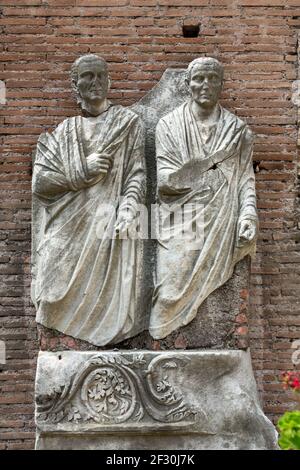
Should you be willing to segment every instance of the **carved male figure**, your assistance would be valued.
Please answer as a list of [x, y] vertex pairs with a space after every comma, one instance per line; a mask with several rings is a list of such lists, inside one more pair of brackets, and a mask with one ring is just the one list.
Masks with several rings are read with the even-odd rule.
[[165, 226], [166, 211], [161, 209], [166, 206], [169, 211], [183, 209], [189, 205], [198, 208], [191, 215], [191, 226], [201, 221], [203, 239], [201, 246], [191, 249], [189, 243], [173, 235], [178, 228], [174, 221], [173, 233], [161, 231], [158, 247], [157, 282], [153, 300], [153, 307], [150, 320], [150, 333], [155, 339], [163, 338], [179, 327], [187, 324], [196, 316], [198, 308], [211, 292], [227, 281], [233, 274], [234, 265], [241, 259], [255, 250], [255, 241], [257, 233], [257, 220], [255, 182], [252, 164], [252, 134], [246, 124], [219, 104], [219, 99], [223, 84], [223, 67], [217, 60], [210, 58], [199, 58], [190, 63], [187, 72], [187, 80], [192, 98], [159, 121], [156, 132], [156, 145], [159, 201], [161, 205], [160, 217], [161, 227]]
[[[138, 317], [137, 301], [141, 260], [138, 240], [122, 238], [121, 234], [133, 224], [138, 204], [142, 202], [144, 190], [143, 131], [138, 117], [133, 112], [118, 105], [113, 105], [107, 98], [110, 82], [107, 65], [102, 58], [92, 54], [81, 57], [74, 62], [71, 72], [72, 82], [84, 115], [66, 119], [50, 134], [43, 134], [38, 141], [33, 177], [33, 190], [36, 207], [33, 225], [33, 274], [32, 297], [37, 309], [37, 323], [100, 346], [120, 341], [136, 334], [144, 328], [143, 319]], [[107, 214], [103, 208], [116, 205], [116, 216], [113, 210]]]

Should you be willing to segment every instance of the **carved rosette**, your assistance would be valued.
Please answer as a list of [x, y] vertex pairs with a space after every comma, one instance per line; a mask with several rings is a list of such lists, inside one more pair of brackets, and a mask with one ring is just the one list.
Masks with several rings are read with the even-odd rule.
[[81, 391], [81, 397], [87, 408], [90, 416], [96, 421], [111, 422], [120, 423], [125, 421], [131, 417], [134, 411], [137, 401], [135, 386], [128, 374], [117, 365], [107, 365], [96, 369], [89, 374], [83, 383]]

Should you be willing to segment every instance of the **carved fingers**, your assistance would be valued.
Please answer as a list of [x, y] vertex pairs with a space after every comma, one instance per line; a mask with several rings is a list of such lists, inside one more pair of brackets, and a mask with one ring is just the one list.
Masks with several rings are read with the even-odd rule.
[[106, 176], [107, 174], [110, 170], [112, 168], [113, 160], [111, 156], [107, 154], [100, 154], [96, 152], [94, 153], [93, 153], [87, 157], [87, 164], [89, 175], [92, 177], [100, 175]]
[[118, 235], [119, 234], [123, 233], [130, 229], [131, 226], [135, 218], [131, 211], [126, 210], [122, 210], [119, 212], [115, 226], [115, 231]]
[[253, 241], [256, 236], [256, 223], [252, 220], [248, 220], [246, 219], [241, 221], [239, 225], [238, 238], [240, 243], [245, 243]]

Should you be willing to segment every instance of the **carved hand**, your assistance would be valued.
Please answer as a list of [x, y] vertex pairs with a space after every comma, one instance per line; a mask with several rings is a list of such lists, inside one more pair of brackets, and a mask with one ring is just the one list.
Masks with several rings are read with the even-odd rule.
[[115, 225], [115, 229], [116, 233], [120, 233], [124, 232], [129, 229], [131, 225], [135, 218], [133, 213], [130, 210], [126, 209], [121, 209], [118, 214], [117, 219]]
[[95, 177], [102, 174], [104, 178], [107, 174], [110, 169], [111, 169], [113, 161], [111, 156], [107, 154], [101, 154], [97, 152], [95, 152], [88, 156], [86, 160], [87, 160], [87, 165], [89, 174], [91, 177]]
[[199, 189], [199, 181], [204, 173], [210, 169], [213, 163], [208, 157], [206, 160], [193, 160], [186, 163], [179, 169], [170, 175], [169, 180], [170, 186], [176, 188], [177, 191], [182, 193], [190, 191], [192, 189]]
[[245, 219], [240, 222], [239, 226], [238, 235], [238, 241], [243, 244], [244, 243], [248, 243], [252, 241], [255, 237], [256, 236], [257, 228], [255, 221], [254, 221], [250, 219]]

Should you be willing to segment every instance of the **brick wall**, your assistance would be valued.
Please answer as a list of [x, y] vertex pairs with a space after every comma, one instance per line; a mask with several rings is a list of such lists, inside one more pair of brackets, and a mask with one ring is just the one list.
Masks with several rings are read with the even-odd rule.
[[[6, 341], [7, 361], [0, 373], [0, 448], [17, 449], [32, 448], [34, 439], [33, 408], [34, 373], [38, 346], [36, 340], [35, 313], [30, 301], [30, 279], [31, 157], [38, 135], [43, 131], [51, 129], [66, 117], [78, 113], [71, 95], [68, 73], [71, 64], [77, 56], [90, 52], [101, 54], [109, 63], [113, 85], [111, 97], [114, 101], [130, 106], [157, 82], [166, 67], [184, 67], [196, 56], [212, 55], [220, 59], [225, 65], [227, 79], [222, 103], [248, 122], [257, 135], [254, 159], [256, 163], [258, 199], [261, 229], [256, 261], [253, 265], [252, 290], [251, 345], [254, 366], [266, 413], [275, 421], [279, 413], [295, 406], [290, 395], [282, 390], [278, 378], [280, 371], [291, 368], [292, 341], [300, 338], [300, 290], [299, 286], [300, 264], [297, 194], [297, 99], [294, 82], [298, 77], [297, 39], [300, 26], [300, 0], [135, 0], [0, 0], [0, 79], [5, 82], [8, 102], [0, 107], [0, 324], [0, 338]], [[200, 35], [196, 38], [184, 38], [181, 25], [192, 25], [200, 22]]]

